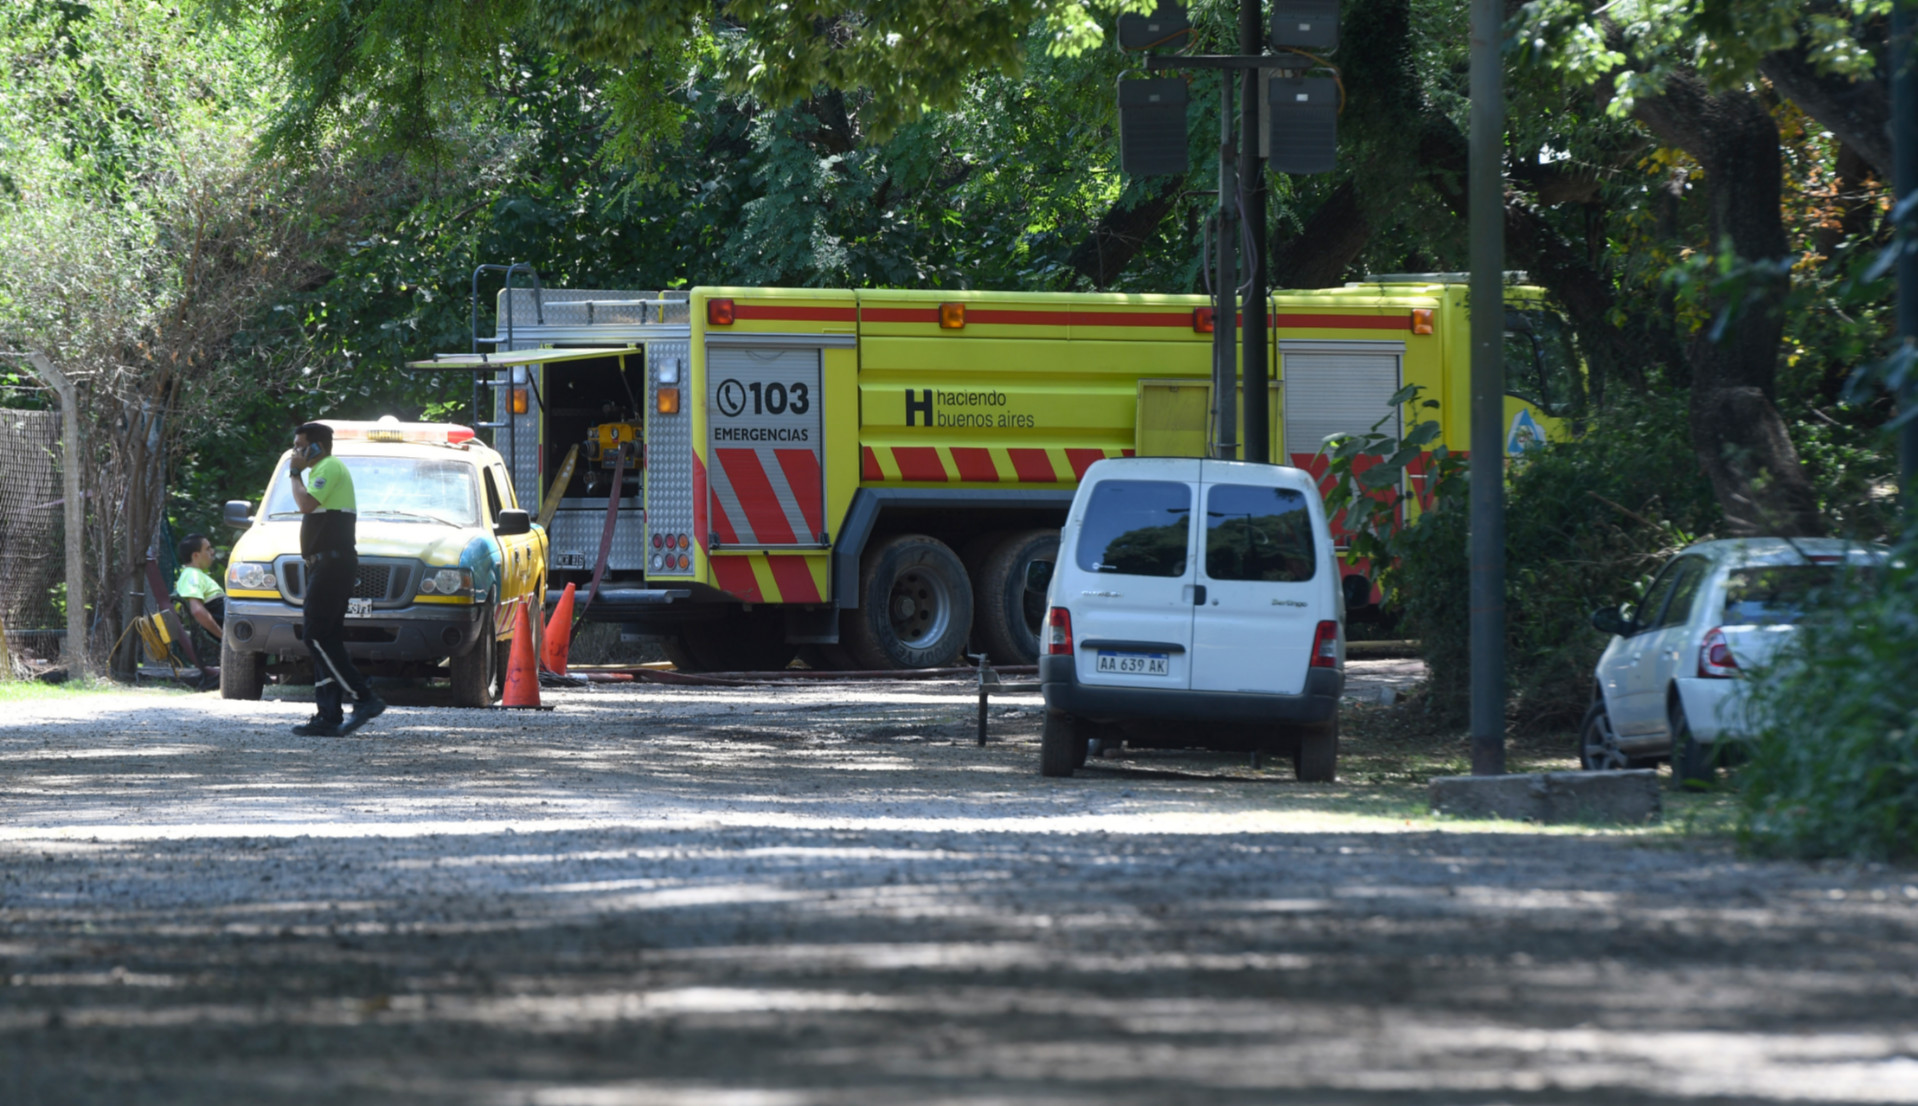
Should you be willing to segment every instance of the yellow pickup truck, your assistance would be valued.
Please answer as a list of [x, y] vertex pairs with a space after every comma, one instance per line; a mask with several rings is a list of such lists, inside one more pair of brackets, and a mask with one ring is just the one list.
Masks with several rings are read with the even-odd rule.
[[[326, 421], [334, 429], [334, 453], [352, 474], [357, 498], [358, 581], [349, 601], [345, 637], [350, 654], [368, 675], [448, 676], [458, 705], [485, 707], [499, 696], [518, 607], [526, 606], [538, 627], [548, 563], [548, 535], [518, 506], [503, 458], [465, 427], [439, 423], [403, 423], [388, 417], [375, 422]], [[224, 521], [245, 531], [234, 546], [226, 575], [227, 603], [220, 686], [225, 699], [258, 699], [269, 671], [288, 671], [292, 660], [306, 656], [301, 613], [306, 577], [299, 546], [300, 520], [283, 455], [258, 510], [249, 501], [228, 501]]]

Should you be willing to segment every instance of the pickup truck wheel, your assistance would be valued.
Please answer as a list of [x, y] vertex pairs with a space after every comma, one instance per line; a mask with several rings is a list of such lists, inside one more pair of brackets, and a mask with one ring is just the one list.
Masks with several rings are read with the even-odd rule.
[[482, 614], [480, 637], [464, 654], [450, 658], [449, 665], [454, 705], [469, 708], [482, 708], [492, 705], [495, 678], [503, 674], [503, 666], [497, 664], [500, 652], [492, 635], [494, 616], [490, 608]]
[[958, 556], [944, 543], [926, 535], [902, 535], [870, 548], [862, 559], [858, 609], [842, 622], [842, 645], [861, 667], [871, 669], [907, 669], [945, 666], [958, 661], [972, 628], [973, 592], [964, 567]]
[[1693, 733], [1684, 712], [1682, 704], [1674, 700], [1668, 711], [1668, 720], [1673, 746], [1673, 786], [1683, 790], [1707, 790], [1715, 781], [1714, 747], [1699, 741]]
[[1336, 775], [1339, 729], [1337, 717], [1327, 722], [1302, 728], [1299, 732], [1293, 758], [1296, 779], [1302, 782], [1334, 782]]
[[264, 653], [240, 652], [234, 649], [230, 640], [223, 638], [221, 645], [220, 676], [220, 691], [222, 699], [259, 700], [263, 694], [265, 659]]
[[1048, 777], [1070, 777], [1077, 768], [1083, 765], [1088, 747], [1088, 738], [1071, 715], [1047, 710], [1042, 725], [1040, 765], [1040, 775]]
[[1059, 530], [1036, 530], [1011, 535], [1000, 540], [972, 577], [975, 594], [975, 630], [980, 644], [995, 664], [1028, 665], [1037, 664], [1040, 636], [1046, 614], [1046, 588], [1031, 589], [1028, 575], [1033, 564], [1052, 565], [1059, 552]]

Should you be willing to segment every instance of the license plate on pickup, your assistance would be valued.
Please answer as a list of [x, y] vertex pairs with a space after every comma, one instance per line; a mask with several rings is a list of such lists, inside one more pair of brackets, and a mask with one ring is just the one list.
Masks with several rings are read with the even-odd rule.
[[353, 618], [359, 618], [370, 617], [373, 613], [372, 602], [371, 598], [348, 598], [346, 617]]
[[1101, 673], [1156, 676], [1165, 676], [1169, 674], [1169, 658], [1167, 654], [1159, 653], [1146, 654], [1142, 653], [1112, 652], [1099, 650], [1096, 659], [1096, 670]]
[[587, 567], [585, 554], [580, 552], [557, 552], [553, 554], [551, 567], [560, 570], [582, 570]]

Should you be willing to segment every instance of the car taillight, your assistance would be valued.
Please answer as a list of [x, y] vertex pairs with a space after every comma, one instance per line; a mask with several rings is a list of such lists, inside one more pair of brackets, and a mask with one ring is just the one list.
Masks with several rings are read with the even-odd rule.
[[1047, 617], [1047, 654], [1052, 655], [1071, 655], [1074, 651], [1074, 645], [1069, 611], [1063, 608], [1050, 608]]
[[1322, 621], [1317, 625], [1312, 651], [1311, 667], [1337, 668], [1338, 660], [1338, 623], [1334, 621]]
[[1698, 676], [1705, 678], [1728, 678], [1738, 675], [1739, 667], [1733, 655], [1726, 637], [1721, 628], [1712, 628], [1704, 637], [1699, 648]]

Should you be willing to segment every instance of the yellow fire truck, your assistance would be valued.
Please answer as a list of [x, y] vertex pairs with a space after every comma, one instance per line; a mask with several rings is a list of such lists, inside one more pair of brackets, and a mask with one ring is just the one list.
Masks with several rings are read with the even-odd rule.
[[[660, 639], [677, 665], [692, 670], [754, 670], [785, 666], [802, 648], [812, 664], [859, 670], [952, 664], [970, 647], [1004, 664], [1033, 663], [1058, 530], [1080, 475], [1099, 458], [1135, 455], [1202, 456], [1209, 452], [1211, 308], [1203, 296], [832, 290], [735, 287], [649, 292], [512, 287], [498, 298], [498, 328], [485, 353], [439, 356], [412, 369], [476, 373], [476, 397], [491, 392], [495, 445], [508, 460], [521, 503], [543, 503], [551, 537], [550, 587], [600, 580], [586, 617]], [[1469, 349], [1465, 279], [1456, 273], [1385, 277], [1326, 291], [1276, 293], [1270, 299], [1271, 459], [1323, 473], [1320, 446], [1330, 436], [1400, 425], [1389, 398], [1412, 383], [1438, 402], [1447, 446], [1467, 451]], [[1561, 433], [1583, 387], [1564, 327], [1536, 289], [1507, 286], [1507, 441], [1490, 446], [1517, 452]], [[1362, 603], [1370, 584], [1354, 576], [1348, 594]]]

